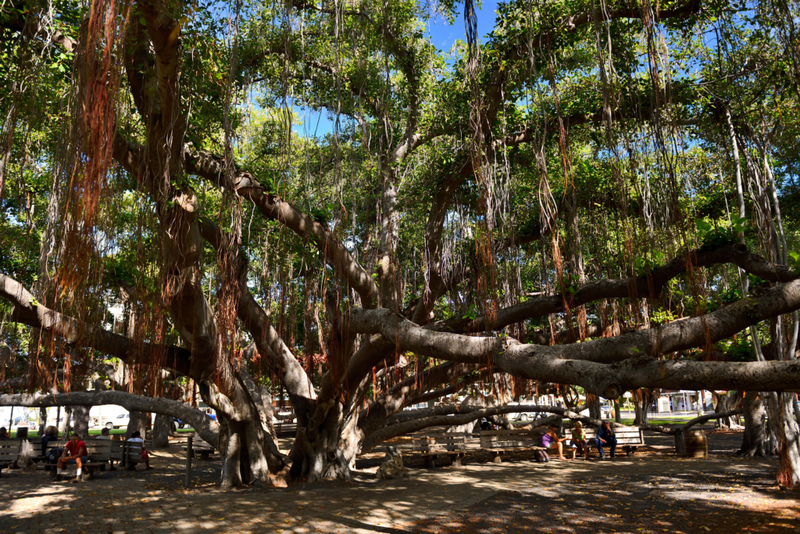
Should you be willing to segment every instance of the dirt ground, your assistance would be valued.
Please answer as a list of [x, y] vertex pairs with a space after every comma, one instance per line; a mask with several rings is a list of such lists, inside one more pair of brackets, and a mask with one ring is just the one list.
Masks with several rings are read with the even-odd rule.
[[219, 475], [219, 459], [194, 461], [190, 488], [185, 488], [185, 454], [179, 442], [153, 453], [154, 471], [110, 471], [82, 484], [52, 483], [44, 471], [3, 470], [0, 476], [0, 532], [27, 533], [184, 533], [207, 532], [241, 534], [263, 532], [315, 533], [330, 532], [436, 533], [543, 532], [557, 533], [652, 532], [687, 533], [774, 532], [800, 532], [800, 493], [781, 490], [775, 483], [776, 459], [743, 459], [733, 454], [741, 442], [741, 434], [709, 432], [709, 459], [677, 458], [671, 436], [646, 435], [647, 447], [632, 457], [620, 456], [612, 460], [575, 461], [538, 464], [521, 457], [499, 464], [483, 463], [479, 457], [468, 458], [464, 468], [440, 467], [431, 470], [413, 467], [419, 463], [409, 457], [410, 477], [394, 480], [376, 480], [373, 467], [360, 469], [352, 482], [296, 483], [285, 489], [247, 488], [224, 493], [215, 488]]

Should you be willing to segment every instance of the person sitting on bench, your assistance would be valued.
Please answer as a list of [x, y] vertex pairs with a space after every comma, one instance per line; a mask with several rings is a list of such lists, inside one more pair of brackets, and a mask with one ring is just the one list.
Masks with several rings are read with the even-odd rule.
[[589, 460], [589, 445], [587, 441], [586, 433], [580, 421], [576, 421], [573, 428], [571, 442], [573, 446], [573, 454], [572, 459], [575, 459], [576, 453], [584, 455], [585, 460]]
[[611, 458], [615, 457], [615, 454], [617, 443], [616, 435], [609, 421], [603, 421], [601, 426], [597, 432], [596, 445], [601, 459], [604, 459], [604, 454], [603, 447], [610, 447], [610, 456]]
[[563, 443], [567, 439], [558, 438], [557, 429], [556, 425], [552, 425], [542, 437], [542, 444], [545, 449], [552, 450], [557, 450], [559, 459], [562, 460], [568, 460], [563, 453]]
[[72, 482], [80, 482], [82, 471], [82, 467], [88, 460], [88, 453], [85, 442], [79, 438], [78, 433], [72, 433], [68, 441], [62, 454], [57, 463], [57, 471], [54, 480], [60, 480], [64, 465], [67, 464], [76, 464], [77, 469], [76, 473], [76, 477]]
[[141, 458], [145, 463], [147, 471], [153, 469], [150, 465], [149, 460], [149, 456], [144, 444], [144, 442], [139, 431], [134, 431], [128, 441], [132, 443], [141, 443]]

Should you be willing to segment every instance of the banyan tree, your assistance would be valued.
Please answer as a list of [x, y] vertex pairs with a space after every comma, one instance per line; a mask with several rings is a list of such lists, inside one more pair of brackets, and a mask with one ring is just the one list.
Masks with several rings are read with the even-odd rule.
[[[591, 395], [612, 398], [643, 388], [738, 390], [765, 401], [770, 418], [753, 439], [774, 439], [780, 458], [779, 483], [800, 484], [796, 391], [800, 390], [797, 350], [800, 279], [796, 217], [800, 53], [797, 2], [522, 0], [499, 3], [492, 33], [478, 34], [476, 3], [354, 0], [300, 0], [266, 3], [166, 0], [10, 0], [0, 10], [3, 93], [0, 97], [0, 328], [3, 404], [88, 404], [108, 402], [188, 418], [223, 452], [222, 486], [349, 477], [356, 455], [392, 437], [437, 424], [470, 422], [503, 408], [441, 405], [429, 410], [403, 411], [413, 404], [450, 398], [474, 383], [503, 396], [521, 395], [543, 384], [578, 385]], [[297, 418], [297, 433], [288, 455], [277, 448], [269, 398], [287, 398]], [[189, 382], [219, 416], [218, 426], [175, 400]], [[466, 38], [445, 51], [431, 36], [431, 27], [464, 20]], [[109, 368], [125, 370], [123, 381], [109, 380]]]

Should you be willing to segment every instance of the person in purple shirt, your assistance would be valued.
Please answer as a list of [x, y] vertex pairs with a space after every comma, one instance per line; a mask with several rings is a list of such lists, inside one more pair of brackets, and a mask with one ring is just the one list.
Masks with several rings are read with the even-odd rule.
[[563, 443], [566, 439], [559, 438], [557, 432], [557, 426], [551, 425], [542, 437], [542, 444], [545, 449], [558, 451], [558, 456], [560, 460], [568, 460], [563, 453]]

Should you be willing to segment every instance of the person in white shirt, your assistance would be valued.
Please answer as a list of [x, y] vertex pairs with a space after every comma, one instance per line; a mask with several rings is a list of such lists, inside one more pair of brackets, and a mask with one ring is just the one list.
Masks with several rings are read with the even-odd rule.
[[145, 463], [147, 471], [153, 469], [150, 465], [149, 460], [149, 456], [144, 444], [144, 441], [141, 437], [141, 433], [138, 431], [134, 431], [128, 441], [132, 443], [141, 443], [141, 458]]

